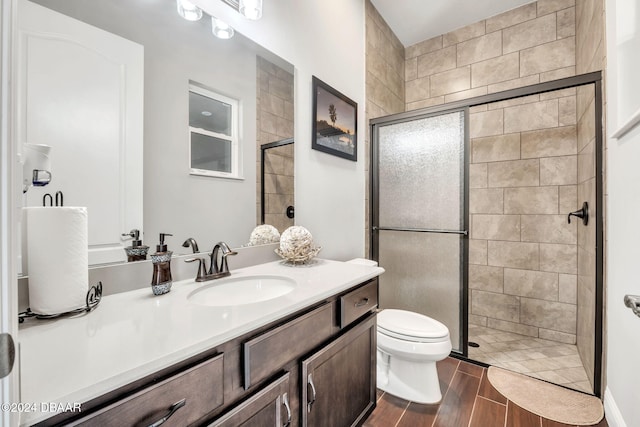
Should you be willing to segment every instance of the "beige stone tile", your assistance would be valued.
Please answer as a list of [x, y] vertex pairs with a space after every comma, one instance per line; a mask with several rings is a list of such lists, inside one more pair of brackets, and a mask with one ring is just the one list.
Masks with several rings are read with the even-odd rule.
[[287, 194], [291, 195], [294, 194], [294, 176], [289, 176], [277, 175], [277, 192], [281, 194]]
[[452, 47], [445, 48], [422, 55], [417, 60], [417, 67], [418, 77], [423, 77], [449, 70], [456, 68], [456, 46], [450, 46]]
[[488, 187], [518, 187], [535, 186], [539, 185], [539, 159], [531, 159], [529, 160], [522, 160], [499, 162], [488, 164]]
[[592, 99], [585, 111], [578, 121], [577, 137], [578, 141], [578, 152], [582, 151], [584, 147], [590, 143], [595, 137], [595, 100]]
[[572, 274], [559, 274], [559, 301], [571, 304], [577, 304], [577, 276]]
[[471, 238], [476, 239], [497, 240], [516, 241], [520, 241], [520, 215], [491, 215], [475, 214], [471, 216]]
[[293, 120], [289, 120], [284, 118], [278, 117], [276, 127], [277, 125], [277, 134], [281, 139], [292, 138], [294, 135], [294, 124]]
[[489, 137], [472, 139], [471, 144], [471, 148], [472, 162], [476, 163], [485, 162], [492, 162], [508, 160], [516, 160], [520, 159], [520, 133], [513, 133], [515, 134], [500, 135]]
[[260, 106], [261, 110], [275, 115], [280, 117], [284, 117], [284, 100], [276, 96], [265, 91], [261, 91], [260, 98]]
[[515, 79], [489, 85], [488, 89], [488, 93], [494, 93], [516, 88], [518, 88], [539, 83], [540, 79], [538, 74], [535, 74]]
[[445, 102], [447, 103], [463, 99], [467, 99], [479, 96], [486, 95], [487, 93], [487, 86], [482, 86], [484, 87], [480, 87], [450, 94], [445, 95]]
[[485, 21], [483, 20], [464, 27], [458, 29], [443, 35], [443, 47], [449, 46], [475, 38], [481, 36], [485, 34]]
[[418, 76], [418, 71], [417, 67], [418, 61], [417, 57], [416, 57], [405, 60], [405, 82], [407, 82], [416, 79]]
[[294, 90], [293, 85], [288, 82], [274, 76], [269, 76], [269, 92], [283, 99], [288, 100], [293, 100]]
[[477, 265], [487, 265], [487, 241], [483, 240], [469, 239], [469, 263]]
[[502, 34], [498, 31], [457, 44], [457, 63], [458, 67], [478, 62], [497, 57], [502, 55]]
[[549, 71], [576, 65], [575, 58], [575, 37], [570, 37], [520, 51], [520, 75], [525, 76]]
[[511, 10], [487, 19], [486, 22], [486, 29], [487, 33], [493, 32], [522, 22], [536, 18], [537, 14], [536, 6], [535, 2]]
[[465, 90], [470, 89], [470, 66], [462, 67], [436, 74], [430, 76], [431, 82], [431, 89], [430, 96], [432, 97]]
[[473, 314], [478, 315], [516, 322], [518, 321], [520, 309], [520, 302], [518, 297], [483, 291], [482, 290], [471, 290], [471, 309]]
[[535, 46], [541, 45], [556, 40], [556, 14], [550, 14], [545, 16], [524, 22], [505, 29], [503, 31], [503, 53], [505, 54], [518, 51]]
[[481, 164], [469, 164], [469, 183], [470, 189], [479, 188], [487, 188], [487, 163]]
[[470, 138], [477, 138], [503, 134], [504, 125], [503, 110], [494, 110], [492, 111], [480, 112], [469, 115], [470, 122], [469, 127]]
[[580, 391], [591, 394], [593, 393], [593, 388], [589, 381], [580, 381], [582, 382], [569, 383], [564, 386], [566, 386], [575, 390]]
[[405, 102], [409, 103], [422, 100], [429, 98], [430, 90], [430, 81], [429, 77], [425, 77], [409, 81], [405, 83]]
[[[487, 325], [490, 328], [519, 334], [517, 339], [526, 338], [527, 336], [534, 337], [538, 337], [538, 329], [531, 326], [492, 318], [488, 318]], [[522, 350], [508, 352], [512, 360], [526, 360], [526, 356]]]
[[521, 136], [521, 150], [522, 158], [532, 158], [571, 155], [577, 154], [577, 134], [575, 125], [566, 127], [554, 128], [527, 132], [523, 132]]
[[538, 214], [558, 214], [558, 187], [554, 186], [548, 187], [536, 187], [504, 188], [504, 214], [523, 214], [527, 215]]
[[474, 289], [478, 289], [491, 292], [503, 293], [503, 268], [499, 267], [484, 266], [478, 265], [469, 265], [469, 288]]
[[566, 67], [546, 72], [540, 73], [540, 83], [564, 78], [569, 77], [575, 76], [576, 74], [575, 66]]
[[406, 59], [414, 58], [439, 49], [442, 49], [443, 45], [442, 42], [443, 38], [441, 35], [436, 37], [423, 41], [408, 47], [405, 50], [405, 55]]
[[527, 270], [504, 268], [504, 294], [528, 297], [553, 301], [558, 301], [558, 274], [546, 272]]
[[568, 333], [550, 330], [542, 328], [539, 328], [539, 336], [544, 339], [567, 344], [576, 344], [576, 335]]
[[488, 241], [488, 265], [503, 267], [534, 270], [539, 268], [539, 244], [535, 243], [517, 242]]
[[487, 105], [489, 111], [490, 110], [501, 109], [513, 106], [527, 104], [537, 102], [540, 100], [540, 95], [536, 94], [532, 95], [526, 96], [507, 100], [503, 101], [494, 102]]
[[559, 215], [521, 215], [521, 238], [523, 242], [558, 243], [565, 245], [575, 245], [577, 241], [577, 231], [575, 221], [567, 225], [567, 218], [565, 214]]
[[406, 106], [406, 111], [411, 111], [415, 110], [443, 104], [444, 102], [444, 96], [435, 97], [424, 99], [419, 101], [407, 103]]
[[588, 381], [587, 375], [583, 367], [575, 367], [573, 368], [569, 368], [558, 371], [561, 375], [567, 378], [572, 382]]
[[570, 97], [566, 97], [558, 99], [559, 105], [559, 126], [575, 125], [577, 123], [576, 108], [576, 99], [575, 95]]
[[577, 183], [577, 169], [578, 167], [577, 156], [573, 155], [574, 156], [567, 156], [543, 158], [540, 159], [540, 185], [568, 185]]
[[514, 53], [500, 56], [496, 58], [490, 59], [472, 64], [471, 72], [472, 80], [472, 87], [477, 87], [519, 78], [519, 54], [515, 51]]
[[577, 270], [577, 246], [568, 244], [550, 244], [540, 243], [540, 270], [554, 272], [570, 274], [576, 274]]
[[559, 118], [558, 100], [547, 100], [534, 103], [510, 107], [504, 109], [504, 129], [505, 133], [527, 131], [557, 127]]
[[469, 212], [472, 214], [503, 214], [503, 189], [498, 188], [496, 189], [471, 189], [469, 192]]
[[575, 0], [537, 0], [537, 12], [538, 16], [542, 16], [546, 14], [551, 13], [568, 8], [575, 6]]
[[470, 314], [469, 313], [468, 321], [471, 329], [471, 325], [475, 325], [486, 326], [487, 322], [487, 318], [485, 316], [481, 316]]
[[567, 213], [575, 211], [578, 208], [577, 203], [577, 186], [573, 185], [567, 186], [559, 186], [559, 213]]
[[563, 376], [562, 376], [560, 372], [553, 370], [548, 371], [540, 371], [536, 373], [540, 379], [557, 384], [564, 385], [572, 381]]
[[469, 108], [469, 113], [472, 114], [479, 112], [482, 112], [487, 111], [487, 105], [485, 104], [483, 105], [473, 106]]
[[595, 175], [595, 141], [592, 141], [582, 150], [578, 156], [577, 161], [577, 182], [582, 183], [594, 177]]
[[520, 299], [520, 322], [524, 324], [557, 331], [575, 334], [576, 330], [576, 307], [575, 305], [522, 297]]
[[570, 8], [557, 12], [557, 36], [559, 39], [574, 36], [576, 35], [575, 18], [575, 6]]

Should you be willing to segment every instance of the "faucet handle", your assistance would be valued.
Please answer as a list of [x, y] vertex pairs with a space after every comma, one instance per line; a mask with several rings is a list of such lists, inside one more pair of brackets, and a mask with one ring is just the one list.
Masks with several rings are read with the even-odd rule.
[[185, 262], [190, 263], [197, 261], [199, 261], [198, 271], [197, 274], [196, 278], [196, 282], [200, 282], [206, 280], [205, 277], [207, 275], [206, 268], [206, 258], [202, 257], [193, 257], [185, 259]]

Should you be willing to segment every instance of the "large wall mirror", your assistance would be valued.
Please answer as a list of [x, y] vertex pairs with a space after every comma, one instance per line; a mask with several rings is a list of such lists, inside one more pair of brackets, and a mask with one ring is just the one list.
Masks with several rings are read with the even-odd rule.
[[[136, 228], [143, 231], [143, 241], [153, 253], [159, 233], [172, 233], [167, 243], [175, 253], [188, 253], [181, 245], [189, 237], [195, 238], [204, 253], [220, 240], [236, 248], [247, 243], [252, 229], [261, 222], [262, 204], [293, 206], [293, 149], [271, 160], [269, 182], [261, 183], [261, 145], [293, 137], [294, 66], [237, 33], [229, 40], [218, 39], [212, 33], [211, 18], [205, 14], [200, 21], [187, 21], [177, 14], [175, 0], [20, 0], [16, 76], [19, 86], [17, 108], [19, 143], [50, 144], [53, 179], [48, 186], [29, 189], [24, 198], [25, 206], [41, 206], [44, 194], [63, 191], [65, 206], [88, 206], [90, 265], [126, 261], [124, 249], [131, 242], [120, 235]], [[206, 176], [191, 173], [190, 89], [195, 86], [238, 101], [238, 173], [232, 177]], [[103, 38], [80, 32], [69, 35], [64, 31], [73, 26], [63, 21], [60, 35], [49, 27], [51, 20], [45, 16], [26, 22], [21, 16], [27, 8], [44, 10], [95, 28], [107, 36]], [[281, 213], [274, 213], [273, 221], [280, 230], [291, 223], [285, 208]], [[215, 164], [216, 159], [204, 158], [226, 150], [201, 151], [199, 160], [208, 165]], [[94, 59], [80, 63], [76, 59], [77, 51], [90, 52]], [[265, 185], [270, 192], [264, 202], [260, 191]], [[116, 52], [125, 57], [113, 59], [110, 52]], [[61, 43], [68, 45], [60, 52], [56, 50]], [[142, 147], [138, 155], [133, 147], [137, 144]]]

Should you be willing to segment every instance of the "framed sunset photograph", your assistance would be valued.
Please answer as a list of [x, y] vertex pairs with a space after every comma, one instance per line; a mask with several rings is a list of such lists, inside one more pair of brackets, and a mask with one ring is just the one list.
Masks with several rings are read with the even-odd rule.
[[357, 103], [331, 87], [313, 75], [313, 115], [312, 148], [317, 150], [357, 162]]

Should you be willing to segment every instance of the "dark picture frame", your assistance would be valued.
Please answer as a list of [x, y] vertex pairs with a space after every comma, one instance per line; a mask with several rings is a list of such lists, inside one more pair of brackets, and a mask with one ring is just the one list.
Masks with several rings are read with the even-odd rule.
[[312, 149], [320, 151], [353, 161], [357, 161], [357, 103], [314, 76], [312, 77], [313, 99]]

